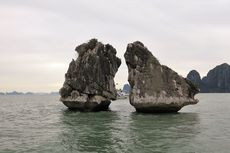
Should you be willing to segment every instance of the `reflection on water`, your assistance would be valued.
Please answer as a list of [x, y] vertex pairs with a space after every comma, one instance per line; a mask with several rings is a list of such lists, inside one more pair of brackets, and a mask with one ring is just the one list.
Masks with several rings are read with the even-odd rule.
[[230, 106], [229, 104], [230, 94], [201, 94], [196, 97], [201, 101], [197, 105], [185, 107], [179, 113], [173, 114], [146, 114], [136, 113], [133, 107], [129, 104], [127, 100], [120, 100], [112, 102], [110, 112], [84, 113], [74, 112], [68, 111], [64, 105], [58, 101], [59, 96], [51, 95], [46, 95], [40, 96], [36, 95], [20, 96], [0, 96], [0, 153], [29, 153], [33, 152], [48, 153], [52, 152], [59, 153], [82, 152], [87, 152], [132, 153], [150, 153], [148, 152], [160, 153], [229, 153], [230, 133]]
[[60, 133], [61, 145], [63, 145], [65, 150], [72, 151], [76, 150], [80, 152], [93, 152], [91, 151], [98, 152], [110, 152], [111, 150], [111, 146], [112, 146], [114, 142], [113, 141], [112, 132], [114, 127], [113, 127], [112, 123], [116, 120], [118, 119], [116, 113], [110, 112], [85, 113], [73, 112], [67, 110], [63, 112], [63, 115], [61, 119], [63, 124], [63, 127], [61, 135]]
[[188, 146], [193, 139], [199, 132], [199, 118], [198, 114], [194, 113], [186, 113], [164, 114], [154, 114], [156, 115], [149, 114], [145, 114], [131, 113], [132, 122], [130, 125], [131, 130], [130, 131], [131, 136], [134, 144], [135, 144], [133, 149], [132, 147], [130, 151], [141, 150], [141, 148], [145, 148], [144, 152], [149, 152], [153, 151], [165, 152], [163, 153], [170, 152], [174, 152], [172, 151], [178, 152], [179, 147], [181, 152], [187, 152]]
[[64, 145], [65, 150], [93, 152], [150, 152], [154, 151], [172, 152], [174, 147], [176, 146], [180, 148], [186, 152], [189, 144], [198, 133], [199, 135], [199, 116], [195, 113], [187, 113], [165, 114], [140, 114], [131, 111], [121, 112], [113, 110], [110, 112], [84, 113], [64, 111], [61, 119], [63, 126], [62, 133], [60, 133], [61, 145]]

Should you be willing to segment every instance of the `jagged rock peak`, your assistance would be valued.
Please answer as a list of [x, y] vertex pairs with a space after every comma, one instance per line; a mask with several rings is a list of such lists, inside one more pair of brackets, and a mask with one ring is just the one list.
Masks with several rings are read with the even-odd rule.
[[124, 55], [128, 69], [129, 75], [128, 80], [130, 84], [131, 88], [130, 99], [130, 103], [135, 107], [137, 111], [154, 113], [155, 112], [175, 112], [180, 110], [183, 106], [191, 104], [195, 104], [199, 101], [194, 99], [194, 95], [199, 92], [197, 88], [193, 83], [186, 79], [178, 75], [177, 73], [166, 66], [160, 64], [156, 57], [154, 57], [150, 51], [141, 42], [137, 41], [136, 42], [128, 44], [126, 51]]
[[116, 53], [117, 53], [115, 48], [113, 48], [113, 46], [109, 44], [107, 44], [105, 45], [98, 41], [98, 40], [94, 38], [90, 40], [86, 43], [84, 43], [76, 47], [75, 50], [79, 55], [79, 56], [83, 56], [86, 53], [95, 51], [95, 50], [100, 52], [102, 54], [104, 53], [105, 55], [108, 51], [111, 52], [116, 55]]
[[121, 60], [116, 56], [116, 49], [111, 46], [112, 45], [107, 44], [105, 45], [96, 39], [91, 39], [89, 42], [81, 44], [74, 49], [78, 52], [78, 59], [70, 61], [69, 67], [65, 76], [65, 81], [62, 87], [59, 92], [61, 96], [60, 100], [69, 108], [84, 111], [88, 111], [103, 110], [107, 109], [110, 103], [110, 100], [115, 100], [117, 95], [114, 82], [114, 78], [116, 73], [118, 69], [121, 64]]
[[144, 45], [143, 43], [139, 41], [136, 41], [133, 43], [128, 44], [126, 51], [124, 55], [124, 56], [126, 60], [126, 64], [132, 67], [132, 68], [136, 68], [137, 65], [141, 66], [145, 66], [149, 64], [155, 64], [159, 65], [160, 64], [158, 60], [152, 54]]

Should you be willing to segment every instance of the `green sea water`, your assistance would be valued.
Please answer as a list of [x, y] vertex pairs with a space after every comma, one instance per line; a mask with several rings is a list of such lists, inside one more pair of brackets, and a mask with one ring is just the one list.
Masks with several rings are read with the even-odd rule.
[[59, 100], [59, 95], [39, 95], [0, 96], [0, 152], [3, 153], [66, 153], [77, 152], [114, 153], [193, 153], [230, 153], [230, 94], [198, 94], [197, 98], [201, 101], [196, 105], [185, 106], [179, 113], [169, 114], [148, 114], [136, 113], [134, 108], [129, 104], [128, 100], [121, 100], [113, 101], [110, 107], [111, 111], [103, 112], [90, 113], [70, 112]]

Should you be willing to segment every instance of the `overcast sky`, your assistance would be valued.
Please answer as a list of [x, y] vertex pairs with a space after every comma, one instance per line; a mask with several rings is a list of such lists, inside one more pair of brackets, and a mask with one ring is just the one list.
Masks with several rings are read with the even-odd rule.
[[225, 62], [229, 63], [230, 59], [230, 0], [0, 0], [0, 90], [4, 92], [14, 90], [26, 92], [26, 91], [41, 92], [58, 91], [64, 81], [64, 75], [72, 58], [76, 59], [76, 53], [74, 50], [76, 46], [92, 38], [96, 38], [104, 43], [109, 43], [117, 49], [117, 56], [122, 58], [122, 64], [116, 76], [115, 81], [121, 86], [127, 82], [127, 68], [123, 56], [128, 43], [138, 40], [144, 43], [153, 54], [158, 58], [161, 63], [168, 66], [185, 77], [190, 70], [195, 69], [199, 71], [203, 77], [208, 71], [217, 65]]

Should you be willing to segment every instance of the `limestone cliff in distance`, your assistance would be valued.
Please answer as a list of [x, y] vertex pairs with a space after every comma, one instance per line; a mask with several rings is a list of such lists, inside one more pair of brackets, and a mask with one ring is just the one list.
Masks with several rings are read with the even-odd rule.
[[128, 69], [129, 77], [128, 75], [128, 80], [131, 87], [130, 97], [129, 98], [131, 105], [133, 105], [138, 112], [145, 112], [149, 113], [162, 112], [176, 112], [180, 110], [184, 106], [192, 104], [195, 104], [199, 101], [194, 99], [194, 94], [198, 93], [198, 89], [194, 86], [192, 82], [178, 75], [177, 73], [166, 66], [160, 64], [159, 62], [145, 46], [141, 42], [137, 41], [136, 42], [128, 44], [126, 51], [124, 55]]
[[188, 73], [187, 78], [188, 79], [198, 86], [200, 88], [200, 92], [205, 93], [230, 93], [230, 65], [226, 63], [224, 63], [222, 64], [217, 66], [213, 69], [208, 72], [207, 76], [203, 77], [201, 80], [200, 75], [197, 71], [193, 70]]
[[121, 64], [121, 60], [116, 56], [116, 50], [109, 44], [105, 45], [95, 39], [91, 39], [88, 43], [84, 43], [76, 47], [75, 51], [76, 50], [78, 54], [77, 60], [73, 60], [69, 65], [68, 71], [65, 75], [65, 81], [62, 87], [59, 92], [61, 96], [60, 100], [65, 104], [68, 108], [81, 111], [94, 111], [107, 110], [110, 104], [110, 100], [115, 100], [117, 95], [114, 82], [114, 78], [116, 73], [118, 69]]
[[130, 93], [130, 85], [128, 84], [124, 84], [122, 91], [126, 93]]

